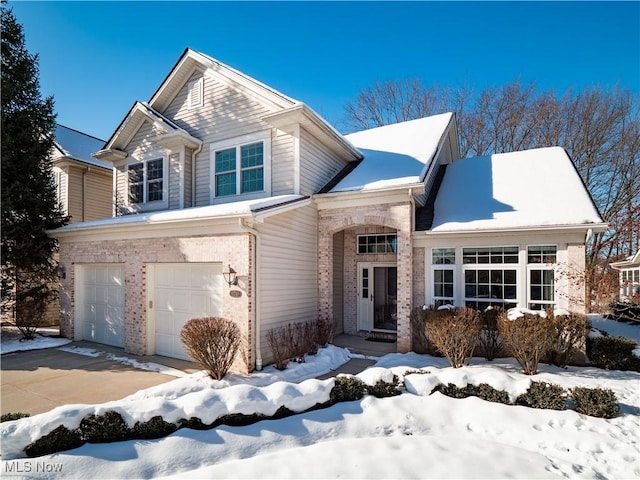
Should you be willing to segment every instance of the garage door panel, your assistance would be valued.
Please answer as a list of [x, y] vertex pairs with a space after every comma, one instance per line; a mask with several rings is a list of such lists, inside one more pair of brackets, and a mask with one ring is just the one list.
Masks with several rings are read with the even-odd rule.
[[78, 303], [76, 307], [76, 321], [79, 325], [78, 331], [83, 339], [120, 347], [124, 346], [124, 269], [122, 265], [78, 265], [78, 282], [76, 288]]
[[157, 354], [178, 358], [189, 359], [183, 347], [180, 337], [180, 333], [187, 320], [208, 316], [220, 316], [222, 312], [222, 285], [221, 264], [213, 263], [202, 264], [169, 264], [155, 265], [153, 269], [153, 283], [155, 331], [155, 349]]

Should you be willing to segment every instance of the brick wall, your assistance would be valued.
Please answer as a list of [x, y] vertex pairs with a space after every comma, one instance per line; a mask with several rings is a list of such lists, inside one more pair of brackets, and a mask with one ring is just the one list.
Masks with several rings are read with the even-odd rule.
[[337, 232], [345, 230], [344, 289], [344, 332], [354, 331], [357, 315], [357, 281], [355, 245], [355, 234], [368, 233], [366, 229], [372, 229], [371, 233], [379, 233], [378, 227], [386, 227], [386, 231], [396, 231], [398, 238], [398, 255], [384, 256], [379, 260], [373, 260], [374, 255], [366, 255], [368, 261], [396, 261], [398, 272], [398, 304], [397, 308], [398, 326], [398, 352], [407, 352], [411, 350], [410, 313], [413, 301], [413, 252], [411, 236], [413, 208], [410, 202], [402, 203], [375, 205], [364, 207], [323, 209], [319, 211], [319, 277], [318, 281], [319, 297], [319, 318], [330, 319], [334, 317], [333, 266], [333, 235]]
[[[75, 312], [75, 285], [76, 269], [79, 264], [114, 263], [123, 264], [125, 283], [125, 331], [124, 346], [125, 352], [140, 355], [147, 355], [147, 304], [146, 299], [147, 265], [152, 263], [221, 262], [225, 270], [229, 263], [238, 273], [238, 287], [223, 286], [223, 317], [236, 321], [247, 340], [245, 365], [236, 370], [249, 371], [255, 359], [255, 340], [252, 324], [254, 305], [252, 251], [254, 244], [253, 236], [248, 234], [204, 236], [87, 242], [60, 243], [60, 263], [68, 273], [61, 283], [60, 306], [60, 319], [61, 333], [68, 338], [74, 338]], [[237, 297], [230, 296], [230, 290], [238, 290], [243, 293]]]

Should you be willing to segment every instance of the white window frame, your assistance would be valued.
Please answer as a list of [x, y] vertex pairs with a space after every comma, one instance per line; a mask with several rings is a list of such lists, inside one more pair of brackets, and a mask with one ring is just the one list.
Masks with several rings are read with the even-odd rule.
[[[271, 196], [271, 132], [268, 130], [229, 139], [210, 144], [210, 197], [211, 203], [224, 203], [228, 202], [261, 198]], [[263, 144], [263, 190], [246, 193], [241, 193], [242, 181], [242, 172], [257, 168], [253, 167], [242, 169], [240, 151], [241, 147], [260, 142]], [[236, 166], [235, 170], [236, 178], [236, 193], [228, 195], [216, 196], [216, 153], [230, 148], [236, 148]]]
[[[397, 233], [380, 233], [378, 234], [367, 234], [357, 235], [356, 242], [356, 254], [361, 255], [375, 255], [377, 254], [382, 255], [389, 254], [393, 255], [397, 254], [398, 245], [397, 242]], [[391, 243], [387, 242], [387, 237], [395, 237], [395, 243], [396, 251], [364, 252], [360, 252], [360, 238], [368, 238], [379, 237], [381, 236], [385, 237], [385, 241], [382, 243], [375, 242], [371, 243], [365, 243], [365, 246], [374, 245], [385, 245], [383, 246], [391, 245]]]
[[[526, 272], [527, 304], [527, 308], [534, 308], [534, 306], [543, 306], [543, 308], [557, 308], [558, 302], [558, 281], [557, 274], [558, 250], [558, 245], [550, 244], [532, 244], [526, 246], [525, 256], [527, 264], [526, 265]], [[532, 271], [540, 271], [542, 276], [544, 271], [553, 271], [553, 300], [536, 300], [532, 299], [532, 288], [531, 277]], [[551, 263], [547, 262], [545, 263], [541, 262], [529, 263], [529, 249], [537, 247], [555, 247], [555, 262]], [[545, 284], [541, 282], [540, 286], [544, 289]], [[543, 292], [541, 296], [544, 296]]]
[[[168, 206], [168, 159], [167, 155], [159, 154], [149, 154], [145, 159], [136, 159], [124, 165], [124, 171], [126, 182], [126, 189], [125, 193], [126, 199], [126, 205], [145, 209], [145, 207], [158, 208], [162, 208]], [[148, 180], [147, 175], [148, 162], [162, 160], [162, 200], [147, 201], [148, 195], [149, 183], [156, 180]], [[142, 202], [133, 202], [130, 198], [130, 192], [129, 171], [130, 167], [134, 166], [139, 164], [143, 164], [143, 198]]]
[[204, 92], [204, 86], [203, 77], [200, 77], [199, 79], [188, 82], [187, 95], [187, 108], [190, 109], [198, 108], [203, 106]]
[[[457, 249], [449, 247], [435, 247], [430, 250], [431, 258], [431, 304], [437, 307], [446, 304], [454, 305], [456, 294], [456, 279]], [[448, 271], [452, 272], [452, 296], [436, 295], [436, 271]], [[434, 262], [436, 251], [440, 251], [442, 250], [453, 250], [454, 259], [452, 263], [436, 263]]]
[[[508, 304], [520, 305], [520, 287], [522, 280], [521, 276], [520, 251], [520, 245], [509, 245], [471, 246], [465, 246], [461, 248], [461, 260], [462, 264], [460, 281], [461, 283], [462, 301], [463, 305], [467, 305], [467, 302], [487, 303], [493, 306], [497, 306]], [[478, 285], [477, 272], [488, 270], [491, 277], [491, 271], [502, 271], [503, 278], [501, 283], [503, 290], [502, 298], [482, 297], [467, 297], [466, 292], [466, 271], [476, 271], [476, 285]], [[464, 263], [464, 249], [477, 249], [488, 250], [488, 254], [482, 256], [487, 258], [487, 263]], [[504, 290], [504, 270], [515, 271], [515, 298], [505, 299]], [[504, 251], [505, 248], [516, 248], [518, 252], [517, 254], [518, 262], [510, 263], [491, 263], [497, 255], [501, 256], [503, 261], [505, 256]], [[494, 249], [500, 248], [503, 252], [491, 252], [492, 247]], [[474, 257], [479, 258], [479, 254], [477, 251]], [[508, 257], [514, 257], [513, 253], [508, 254]], [[489, 285], [494, 285], [489, 278]]]

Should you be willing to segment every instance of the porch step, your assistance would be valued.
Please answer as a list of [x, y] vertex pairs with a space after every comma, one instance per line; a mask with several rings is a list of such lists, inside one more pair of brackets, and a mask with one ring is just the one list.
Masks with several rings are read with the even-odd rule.
[[342, 334], [335, 337], [332, 343], [339, 347], [348, 348], [351, 353], [364, 355], [368, 357], [380, 357], [390, 353], [394, 353], [397, 352], [397, 342], [389, 343], [378, 341], [372, 341], [368, 340], [364, 337], [353, 335]]

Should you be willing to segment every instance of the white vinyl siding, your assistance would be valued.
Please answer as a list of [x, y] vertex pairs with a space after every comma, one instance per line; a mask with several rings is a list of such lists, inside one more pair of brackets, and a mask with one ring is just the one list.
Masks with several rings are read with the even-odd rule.
[[168, 207], [170, 209], [177, 209], [181, 207], [180, 190], [181, 177], [182, 169], [180, 161], [180, 153], [173, 153], [169, 155], [169, 170], [168, 174], [169, 180], [169, 185], [168, 192], [169, 190]]
[[338, 159], [305, 130], [301, 128], [300, 133], [300, 194], [305, 195], [315, 194], [325, 185], [338, 173], [342, 170], [346, 163]]
[[294, 138], [292, 134], [277, 130], [272, 145], [272, 161], [271, 165], [272, 177], [271, 188], [272, 186], [272, 195], [294, 194]]
[[259, 229], [261, 240], [259, 254], [258, 278], [261, 325], [261, 341], [264, 363], [268, 364], [272, 359], [265, 333], [270, 329], [290, 323], [316, 320], [318, 313], [318, 290], [317, 286], [318, 270], [317, 235], [317, 222], [315, 209], [310, 205], [266, 219]]
[[112, 177], [111, 172], [105, 173], [94, 171], [89, 171], [86, 173], [85, 184], [84, 207], [84, 221], [96, 220], [97, 219], [112, 217]]
[[[202, 206], [211, 204], [214, 193], [211, 189], [212, 183], [210, 179], [212, 173], [210, 157], [209, 145], [250, 134], [271, 128], [259, 118], [271, 111], [268, 107], [246, 96], [234, 89], [207, 75], [202, 76], [201, 72], [195, 72], [183, 86], [162, 114], [204, 142], [204, 147], [197, 157], [195, 165], [196, 172], [195, 193], [195, 206]], [[188, 101], [189, 83], [200, 78], [203, 78], [203, 105], [199, 108], [188, 108]]]

